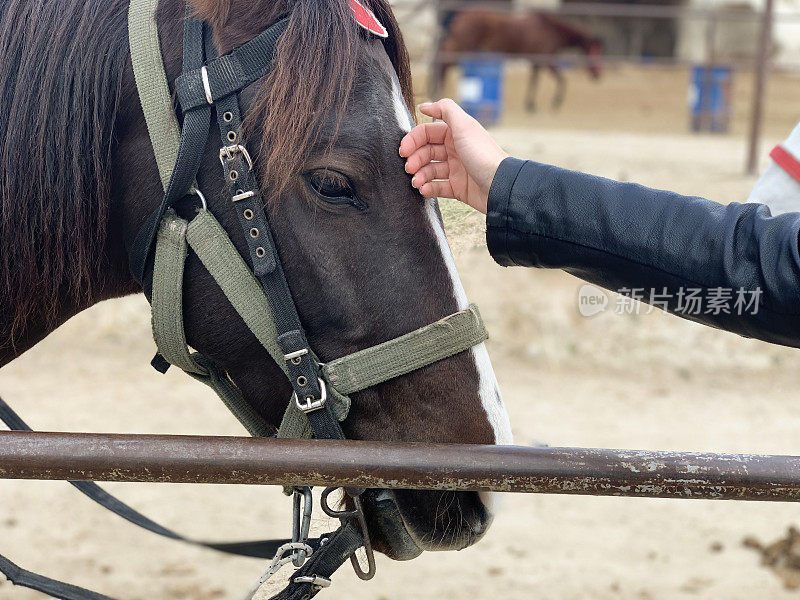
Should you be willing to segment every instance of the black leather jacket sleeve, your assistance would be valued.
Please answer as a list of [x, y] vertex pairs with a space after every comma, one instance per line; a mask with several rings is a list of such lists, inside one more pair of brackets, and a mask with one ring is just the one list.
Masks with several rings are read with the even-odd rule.
[[[800, 347], [800, 252], [799, 248], [800, 212], [772, 216], [767, 206], [758, 204], [720, 204], [704, 199], [618, 182], [529, 161], [508, 158], [500, 165], [490, 190], [487, 217], [487, 241], [492, 256], [500, 265], [558, 268], [610, 290], [641, 290], [642, 300], [651, 302], [680, 316], [739, 334], [789, 346]], [[698, 314], [688, 309], [687, 293], [706, 298], [731, 294], [726, 313], [719, 299], [714, 307], [707, 300]], [[737, 298], [746, 296], [758, 306], [736, 305]]]

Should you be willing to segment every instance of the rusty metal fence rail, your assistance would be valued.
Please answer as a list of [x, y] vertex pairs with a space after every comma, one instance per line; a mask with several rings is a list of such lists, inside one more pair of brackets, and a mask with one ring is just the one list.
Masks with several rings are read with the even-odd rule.
[[664, 498], [787, 501], [800, 501], [800, 457], [572, 448], [540, 448], [346, 441], [323, 441], [219, 437], [11, 432], [0, 432], [0, 479], [79, 480], [145, 482], [339, 486], [400, 489], [460, 490]]

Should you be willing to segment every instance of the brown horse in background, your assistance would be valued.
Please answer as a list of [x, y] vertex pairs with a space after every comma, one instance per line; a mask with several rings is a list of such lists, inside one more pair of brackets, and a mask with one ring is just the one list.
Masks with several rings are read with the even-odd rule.
[[531, 12], [523, 15], [487, 9], [467, 9], [453, 15], [437, 49], [437, 57], [444, 54], [443, 60], [436, 60], [432, 79], [431, 95], [436, 98], [449, 68], [457, 64], [448, 56], [452, 53], [475, 52], [492, 52], [529, 57], [531, 61], [531, 72], [526, 95], [526, 104], [529, 111], [536, 110], [536, 94], [541, 68], [546, 66], [557, 80], [557, 90], [551, 106], [556, 109], [562, 105], [566, 90], [566, 81], [560, 66], [554, 59], [555, 55], [573, 47], [587, 54], [589, 74], [595, 79], [599, 79], [602, 67], [601, 60], [603, 51], [600, 39], [577, 27], [552, 15], [539, 12]]

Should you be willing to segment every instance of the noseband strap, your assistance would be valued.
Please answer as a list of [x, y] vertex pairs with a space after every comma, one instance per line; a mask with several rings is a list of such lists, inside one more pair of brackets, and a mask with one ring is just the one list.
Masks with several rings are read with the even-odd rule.
[[473, 304], [468, 308], [400, 337], [325, 364], [323, 370], [329, 383], [342, 394], [348, 394], [371, 387], [391, 379], [407, 374], [464, 351], [485, 341], [488, 335], [477, 306]]

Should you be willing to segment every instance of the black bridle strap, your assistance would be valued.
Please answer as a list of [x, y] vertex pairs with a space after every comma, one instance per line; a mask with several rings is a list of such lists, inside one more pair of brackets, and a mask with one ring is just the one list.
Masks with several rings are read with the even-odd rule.
[[175, 85], [182, 111], [186, 113], [196, 109], [216, 104], [222, 99], [235, 94], [269, 73], [272, 68], [273, 58], [278, 41], [288, 26], [289, 19], [285, 18], [277, 22], [250, 41], [222, 57], [216, 57], [206, 62], [204, 67], [196, 64], [191, 66], [184, 65], [183, 73], [177, 78]]
[[[176, 164], [171, 177], [162, 203], [147, 219], [138, 231], [131, 248], [129, 259], [130, 270], [140, 284], [146, 280], [148, 265], [160, 223], [167, 209], [190, 193], [199, 169], [210, 131], [211, 115], [211, 105], [206, 105], [187, 114], [184, 118]], [[191, 11], [188, 7], [184, 27], [183, 65], [185, 69], [198, 69], [203, 63], [203, 23], [192, 17]]]
[[[308, 342], [286, 279], [271, 229], [264, 208], [264, 202], [242, 138], [242, 116], [237, 93], [232, 93], [217, 100], [215, 107], [223, 148], [220, 156], [226, 181], [247, 246], [253, 270], [267, 298], [275, 324], [278, 344], [286, 358], [285, 362], [293, 390], [301, 401], [320, 399], [323, 395], [318, 364]], [[326, 404], [318, 410], [307, 413], [316, 438], [345, 439], [340, 425], [330, 406]], [[285, 20], [273, 26], [255, 39], [275, 40], [286, 28]], [[206, 56], [216, 56], [216, 51], [209, 30], [206, 35]], [[252, 47], [241, 55], [250, 58], [253, 54]], [[209, 70], [209, 82], [213, 87], [215, 75]], [[271, 54], [260, 58], [271, 64]], [[209, 64], [219, 60], [215, 57]], [[270, 46], [274, 51], [275, 41]]]
[[[223, 147], [220, 156], [226, 180], [247, 245], [254, 272], [268, 300], [278, 337], [277, 341], [284, 355], [290, 381], [298, 404], [309, 404], [322, 399], [321, 406], [306, 413], [316, 439], [346, 439], [330, 403], [324, 401], [326, 390], [321, 380], [320, 368], [307, 340], [282, 265], [266, 214], [259, 186], [252, 169], [252, 163], [242, 140], [242, 115], [237, 93], [228, 93], [215, 101], [215, 109]], [[364, 534], [351, 520], [344, 523], [303, 566], [292, 574], [289, 585], [272, 600], [302, 600], [312, 598], [321, 588], [312, 581], [318, 576], [328, 580], [365, 542]], [[205, 84], [212, 90], [224, 89], [215, 79], [216, 75], [209, 67]], [[205, 37], [207, 58], [217, 56], [209, 30]], [[285, 21], [274, 27], [281, 34], [285, 29]], [[271, 28], [261, 35], [266, 39], [272, 39]], [[245, 57], [253, 56], [251, 48], [239, 54]], [[267, 63], [272, 63], [272, 54], [267, 54]], [[200, 109], [188, 109], [182, 104], [182, 111]], [[212, 59], [208, 67], [220, 59]], [[248, 79], [239, 79], [237, 84]]]

